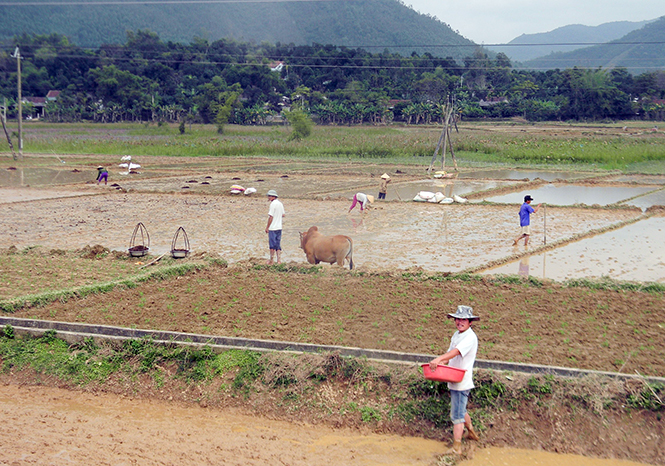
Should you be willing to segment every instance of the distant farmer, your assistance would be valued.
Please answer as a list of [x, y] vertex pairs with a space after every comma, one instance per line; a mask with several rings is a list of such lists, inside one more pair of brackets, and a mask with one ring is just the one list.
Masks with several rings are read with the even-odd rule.
[[529, 194], [524, 197], [524, 202], [521, 207], [519, 213], [520, 224], [521, 230], [521, 236], [515, 239], [512, 246], [516, 246], [523, 237], [525, 240], [525, 246], [529, 243], [530, 227], [530, 215], [538, 211], [541, 205], [542, 204], [538, 204], [535, 209], [530, 205], [533, 200]]
[[466, 370], [462, 381], [457, 383], [448, 382], [448, 387], [450, 391], [450, 414], [453, 425], [453, 445], [446, 453], [459, 455], [463, 454], [461, 443], [465, 426], [468, 431], [467, 439], [477, 441], [479, 437], [473, 428], [472, 422], [466, 408], [471, 389], [475, 388], [473, 381], [473, 369], [478, 348], [478, 339], [471, 327], [472, 321], [481, 319], [473, 314], [473, 310], [471, 306], [460, 305], [454, 314], [448, 314], [448, 317], [454, 319], [457, 330], [452, 337], [448, 351], [444, 354], [430, 361], [430, 368], [434, 371], [437, 365], [441, 364]]
[[390, 182], [391, 178], [387, 173], [383, 173], [385, 174], [381, 175], [381, 180], [379, 190], [378, 198], [379, 200], [384, 199], [386, 198], [387, 188], [388, 183]]
[[354, 195], [352, 204], [349, 210], [350, 213], [354, 209], [356, 205], [359, 205], [361, 212], [367, 207], [368, 203], [374, 203], [374, 197], [370, 195], [367, 195], [363, 193], [358, 193]]
[[281, 263], [281, 247], [282, 225], [282, 220], [285, 214], [284, 208], [282, 202], [278, 200], [278, 195], [276, 191], [272, 189], [268, 191], [267, 195], [270, 202], [268, 222], [265, 231], [269, 236], [270, 260], [268, 261], [268, 265], [274, 264], [275, 256], [277, 264]]
[[104, 181], [105, 185], [107, 185], [108, 175], [108, 171], [102, 166], [98, 166], [97, 168], [98, 172], [97, 179], [96, 179], [98, 186], [102, 180]]

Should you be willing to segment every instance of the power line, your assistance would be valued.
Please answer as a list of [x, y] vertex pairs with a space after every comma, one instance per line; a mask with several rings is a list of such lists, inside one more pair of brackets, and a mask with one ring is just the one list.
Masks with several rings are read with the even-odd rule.
[[[265, 63], [232, 61], [196, 60], [175, 60], [160, 58], [132, 57], [121, 57], [97, 55], [58, 54], [56, 58], [81, 59], [103, 61], [115, 63], [136, 61], [137, 62], [171, 64], [199, 66], [226, 66], [259, 67], [269, 66]], [[444, 66], [440, 64], [428, 66], [400, 65], [374, 64], [364, 64], [360, 65], [352, 64], [298, 63], [284, 63], [289, 68], [306, 68], [333, 69], [337, 68], [346, 69], [369, 70], [377, 69], [414, 71], [433, 70], [440, 68], [446, 70], [468, 71], [473, 70], [488, 70], [488, 67], [458, 65]], [[386, 58], [376, 57], [360, 58], [330, 57], [295, 57], [296, 60], [309, 59], [314, 59], [318, 61], [335, 60], [361, 61], [372, 60], [382, 60], [391, 61], [411, 58]], [[584, 59], [585, 65], [574, 65], [579, 69], [594, 70], [605, 65], [608, 60], [594, 59]], [[524, 71], [549, 71], [553, 67], [541, 66], [530, 66], [509, 68], [515, 72]], [[616, 67], [629, 70], [633, 69], [648, 70], [662, 70], [664, 66], [627, 66], [621, 65]], [[622, 59], [622, 63], [628, 61], [638, 62], [642, 59], [636, 58]], [[567, 62], [571, 59], [557, 59], [563, 62]], [[269, 56], [264, 56], [263, 58], [278, 60]], [[24, 57], [35, 58], [26, 53]], [[237, 58], [244, 58], [244, 55], [236, 55]], [[555, 58], [550, 61], [557, 62]]]
[[201, 4], [209, 4], [268, 3], [302, 3], [306, 2], [311, 3], [328, 2], [355, 1], [353, 0], [129, 0], [125, 1], [121, 0], [104, 0], [100, 1], [37, 1], [15, 2], [0, 2], [0, 6], [95, 6], [99, 5], [103, 6], [114, 5], [159, 5], [163, 4], [168, 5]]
[[[337, 49], [347, 48], [352, 49], [381, 48], [446, 48], [469, 47], [542, 47], [567, 46], [573, 46], [580, 47], [584, 46], [607, 45], [615, 46], [628, 45], [664, 45], [665, 41], [632, 41], [626, 42], [614, 41], [612, 42], [597, 42], [593, 43], [589, 42], [565, 43], [558, 42], [554, 43], [505, 44], [456, 44], [452, 43], [446, 44], [406, 44], [384, 45], [372, 45], [368, 44], [358, 45], [333, 45]], [[122, 45], [105, 45], [97, 47], [93, 46], [78, 46], [73, 44], [66, 46], [61, 46], [61, 48], [78, 48], [90, 50], [134, 50]], [[315, 46], [304, 44], [297, 45], [285, 44], [280, 44], [280, 47], [292, 49], [295, 48], [311, 48]], [[337, 1], [335, 0], [293, 0], [296, 1]], [[188, 48], [188, 44], [177, 43], [177, 44]], [[10, 49], [13, 45], [0, 48]], [[188, 49], [175, 49], [175, 51], [181, 50], [186, 51]], [[276, 49], [278, 46], [271, 44]], [[218, 41], [213, 41], [210, 45]], [[445, 58], [443, 57], [433, 57], [436, 58]], [[162, 51], [157, 50], [158, 53]], [[54, 46], [55, 49], [59, 48]]]

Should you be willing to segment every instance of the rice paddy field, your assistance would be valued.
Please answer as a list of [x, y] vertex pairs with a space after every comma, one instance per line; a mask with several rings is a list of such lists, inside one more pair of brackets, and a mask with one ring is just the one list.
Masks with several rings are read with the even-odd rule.
[[[511, 120], [497, 123], [462, 122], [453, 136], [454, 161], [448, 150], [444, 167], [440, 153], [429, 171], [441, 127], [316, 127], [310, 139], [288, 142], [289, 127], [227, 127], [221, 136], [214, 127], [188, 126], [184, 135], [170, 125], [26, 124], [22, 159], [0, 146], [0, 303], [4, 314], [25, 318], [432, 354], [442, 353], [450, 332], [445, 315], [458, 304], [470, 303], [483, 318], [478, 329], [483, 359], [665, 377], [664, 250], [665, 135], [648, 122], [534, 125]], [[406, 368], [386, 384], [386, 378], [341, 380], [309, 385], [267, 387], [260, 376], [239, 393], [230, 378], [244, 365], [232, 365], [226, 379], [178, 380], [176, 367], [148, 348], [152, 359], [135, 374], [128, 372], [136, 353], [120, 373], [93, 387], [74, 384], [61, 368], [43, 369], [50, 356], [40, 360], [42, 372], [5, 370], [0, 376], [7, 389], [0, 397], [6, 400], [45, 399], [45, 403], [0, 403], [12, 421], [4, 434], [26, 439], [46, 420], [45, 440], [26, 454], [26, 441], [6, 453], [12, 458], [53, 459], [64, 453], [82, 464], [95, 455], [113, 462], [113, 442], [86, 430], [90, 450], [80, 442], [74, 451], [61, 432], [70, 421], [100, 426], [122, 440], [121, 458], [141, 452], [147, 464], [156, 464], [157, 453], [134, 433], [139, 431], [156, 440], [165, 431], [169, 440], [160, 450], [170, 462], [216, 463], [232, 454], [239, 464], [274, 462], [310, 465], [321, 448], [338, 464], [377, 464], [395, 459], [412, 464], [450, 464], [435, 453], [450, 427], [430, 417], [404, 423], [397, 414], [411, 396], [418, 368]], [[511, 407], [502, 396], [471, 406], [484, 436], [481, 447], [518, 447], [610, 458], [662, 465], [665, 440], [661, 419], [661, 386], [532, 378], [519, 387], [516, 374], [482, 375], [482, 390], [504, 386], [519, 403]], [[326, 234], [345, 234], [354, 238], [354, 269], [307, 264], [297, 235], [315, 224]], [[267, 266], [267, 190], [276, 189], [285, 206], [282, 265]], [[247, 437], [227, 433], [225, 445], [214, 446], [218, 423], [211, 408], [264, 412], [282, 424], [234, 418]], [[526, 193], [543, 205], [533, 217], [530, 244], [511, 245], [518, 232], [517, 211]], [[376, 196], [382, 173], [392, 176], [386, 200], [349, 212], [352, 196], [359, 191]], [[149, 231], [149, 254], [140, 258], [127, 256], [138, 222]], [[107, 352], [64, 347], [62, 361], [96, 361]], [[189, 256], [183, 260], [170, 257], [179, 227], [187, 232]], [[424, 190], [462, 199], [447, 205], [412, 200]], [[99, 164], [109, 169], [108, 185], [94, 182]], [[378, 435], [362, 439], [353, 431], [325, 431], [355, 427]], [[125, 422], [115, 422], [113, 407], [132, 413]], [[229, 193], [233, 184], [257, 190], [251, 195]], [[161, 421], [174, 414], [183, 422], [176, 430]], [[285, 420], [310, 423], [308, 436]], [[138, 167], [132, 170], [119, 166], [127, 154]], [[64, 384], [86, 393], [49, 391]], [[94, 405], [95, 392], [104, 398], [102, 409]], [[262, 453], [243, 446], [249, 437]], [[197, 432], [195, 443], [182, 432]], [[439, 403], [439, 393], [423, 402]], [[377, 433], [401, 435], [389, 440]]]

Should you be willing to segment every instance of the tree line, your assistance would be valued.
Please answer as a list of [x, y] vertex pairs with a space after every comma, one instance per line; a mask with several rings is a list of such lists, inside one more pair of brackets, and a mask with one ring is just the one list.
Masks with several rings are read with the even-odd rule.
[[0, 49], [0, 98], [7, 98], [8, 117], [16, 116], [17, 64], [11, 53], [20, 46], [23, 96], [45, 96], [49, 90], [61, 90], [58, 100], [47, 103], [45, 118], [57, 122], [93, 121], [194, 122], [217, 124], [221, 130], [226, 123], [257, 125], [278, 121], [289, 111], [303, 112], [321, 124], [385, 124], [395, 121], [413, 125], [442, 122], [445, 104], [453, 101], [463, 119], [521, 117], [531, 121], [562, 120], [649, 119], [662, 120], [665, 115], [665, 71], [655, 71], [633, 76], [625, 68], [603, 69], [576, 68], [542, 71], [515, 69], [503, 52], [493, 57], [480, 47], [461, 62], [428, 54], [405, 56], [386, 50], [379, 53], [331, 45], [255, 44], [226, 39], [212, 42], [197, 37], [189, 44], [164, 42], [153, 31], [128, 32], [125, 44], [88, 49], [77, 46], [61, 35], [21, 35]]

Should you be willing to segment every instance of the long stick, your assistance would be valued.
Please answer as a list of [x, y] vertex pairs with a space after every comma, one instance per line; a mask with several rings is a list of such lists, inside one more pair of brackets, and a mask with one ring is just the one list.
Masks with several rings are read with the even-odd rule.
[[543, 204], [544, 214], [544, 244], [546, 244], [546, 206], [547, 205]]
[[144, 265], [138, 268], [141, 269], [145, 268], [157, 262], [167, 254], [165, 253], [164, 253], [149, 263]]
[[0, 119], [2, 122], [2, 126], [8, 142], [9, 146], [11, 150], [12, 154], [14, 160], [17, 160], [17, 157], [15, 151], [14, 153], [14, 148], [9, 134], [6, 127], [4, 115], [0, 115]]

